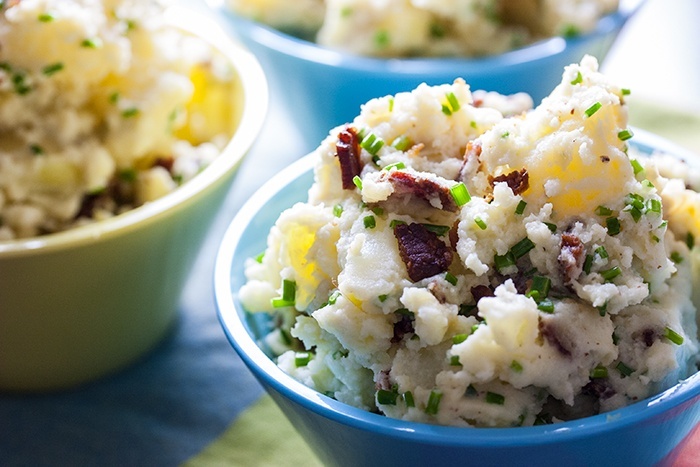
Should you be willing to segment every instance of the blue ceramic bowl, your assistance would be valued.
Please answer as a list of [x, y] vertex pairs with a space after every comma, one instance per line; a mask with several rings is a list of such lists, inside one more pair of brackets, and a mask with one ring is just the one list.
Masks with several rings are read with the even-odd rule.
[[433, 85], [452, 82], [456, 77], [463, 77], [473, 88], [504, 93], [528, 92], [537, 105], [560, 82], [564, 66], [578, 61], [587, 53], [603, 59], [623, 26], [644, 0], [622, 0], [619, 11], [602, 18], [591, 33], [568, 39], [555, 37], [495, 56], [483, 58], [430, 58], [386, 59], [357, 56], [325, 48], [236, 15], [223, 6], [224, 0], [206, 0], [218, 12], [232, 32], [256, 55], [264, 69], [270, 83], [272, 104], [283, 104], [304, 139], [305, 151], [310, 152], [328, 133], [329, 129], [352, 120], [359, 113], [360, 105], [372, 98], [411, 90], [423, 82]]
[[[269, 331], [268, 317], [265, 313], [249, 314], [241, 306], [236, 293], [244, 282], [244, 261], [264, 251], [267, 233], [281, 212], [296, 202], [306, 200], [307, 190], [313, 182], [312, 159], [308, 156], [294, 163], [272, 179], [243, 207], [228, 229], [218, 253], [215, 270], [215, 297], [222, 326], [233, 347], [325, 465], [402, 465], [516, 465], [539, 466], [628, 465], [643, 466], [672, 461], [677, 452], [672, 451], [700, 420], [700, 372], [660, 394], [622, 409], [583, 419], [553, 425], [515, 428], [474, 429], [436, 426], [402, 421], [367, 412], [336, 401], [305, 386], [280, 370], [258, 345], [258, 340]], [[634, 145], [646, 154], [660, 148], [680, 157], [694, 157], [656, 137], [635, 129]]]

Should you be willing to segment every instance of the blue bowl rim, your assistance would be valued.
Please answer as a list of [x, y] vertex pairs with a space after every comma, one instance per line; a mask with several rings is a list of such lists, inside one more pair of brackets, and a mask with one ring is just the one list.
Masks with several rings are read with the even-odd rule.
[[225, 0], [205, 0], [211, 8], [230, 20], [234, 27], [234, 33], [242, 35], [267, 48], [300, 60], [327, 66], [339, 66], [353, 70], [363, 70], [383, 73], [412, 74], [442, 74], [454, 71], [456, 66], [464, 73], [477, 73], [486, 69], [496, 69], [509, 67], [540, 60], [563, 52], [567, 47], [577, 45], [599, 37], [604, 37], [619, 30], [642, 5], [646, 0], [621, 0], [618, 10], [602, 17], [591, 32], [568, 38], [557, 36], [540, 40], [526, 46], [496, 55], [475, 58], [445, 57], [379, 58], [356, 55], [331, 49], [277, 30], [272, 27], [238, 15], [224, 6]]
[[[243, 310], [239, 312], [231, 289], [232, 267], [235, 261], [245, 261], [234, 256], [242, 236], [251, 221], [265, 205], [291, 182], [308, 173], [313, 167], [312, 153], [301, 158], [280, 172], [263, 185], [242, 207], [226, 230], [216, 257], [214, 277], [214, 291], [218, 317], [227, 338], [247, 366], [262, 383], [296, 404], [321, 416], [347, 426], [387, 436], [414, 440], [418, 439], [427, 444], [446, 446], [474, 446], [511, 447], [538, 444], [544, 445], [568, 442], [590, 436], [613, 432], [660, 417], [686, 404], [700, 402], [700, 371], [657, 395], [607, 413], [551, 425], [504, 428], [468, 428], [441, 426], [393, 419], [359, 409], [337, 401], [306, 386], [285, 373], [267, 356], [250, 335], [240, 313], [248, 313]], [[635, 138], [630, 142], [646, 154], [660, 149], [687, 161], [700, 161], [697, 155], [651, 133], [634, 128]]]

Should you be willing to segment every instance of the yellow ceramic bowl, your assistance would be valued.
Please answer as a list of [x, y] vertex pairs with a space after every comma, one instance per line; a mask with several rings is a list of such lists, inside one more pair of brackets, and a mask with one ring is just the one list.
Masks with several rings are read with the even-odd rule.
[[167, 333], [174, 323], [182, 288], [210, 225], [219, 209], [237, 168], [259, 133], [265, 117], [268, 98], [266, 80], [256, 59], [248, 52], [232, 42], [213, 22], [187, 10], [172, 8], [166, 12], [172, 23], [209, 41], [230, 59], [237, 74], [237, 83], [232, 93], [234, 135], [220, 156], [197, 176], [173, 192], [155, 201], [105, 221], [46, 236], [0, 243], [0, 391], [44, 391], [71, 387], [95, 379], [124, 367], [155, 346]]

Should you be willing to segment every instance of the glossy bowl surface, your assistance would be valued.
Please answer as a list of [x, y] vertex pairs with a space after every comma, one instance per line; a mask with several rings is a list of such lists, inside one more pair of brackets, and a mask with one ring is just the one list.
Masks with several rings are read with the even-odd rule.
[[[249, 314], [242, 307], [236, 292], [245, 283], [244, 268], [245, 260], [256, 256], [265, 249], [267, 233], [282, 211], [297, 202], [306, 201], [308, 189], [313, 182], [313, 160], [307, 155], [282, 171], [258, 191], [239, 212], [226, 232], [216, 260], [215, 275], [215, 296], [220, 320], [226, 335], [236, 351], [325, 465], [412, 465], [562, 466], [621, 465], [650, 466], [662, 461], [670, 463], [674, 455], [673, 449], [700, 421], [700, 372], [658, 395], [624, 408], [600, 415], [553, 425], [516, 428], [473, 429], [436, 426], [395, 420], [361, 410], [336, 401], [305, 386], [280, 370], [258, 345], [258, 341], [269, 329], [268, 317], [265, 313]], [[695, 157], [664, 140], [636, 129], [633, 145], [648, 154], [657, 148], [688, 159]]]
[[237, 75], [237, 83], [232, 96], [238, 115], [233, 116], [234, 134], [220, 156], [195, 177], [173, 192], [157, 200], [108, 220], [45, 236], [0, 243], [0, 391], [41, 391], [63, 389], [87, 382], [126, 366], [152, 348], [164, 337], [175, 322], [181, 291], [210, 225], [228, 191], [236, 170], [259, 133], [266, 115], [268, 94], [265, 77], [256, 59], [247, 51], [232, 42], [214, 22], [186, 9], [173, 7], [165, 12], [172, 24], [207, 40], [229, 57]]
[[455, 78], [462, 77], [474, 89], [482, 89], [509, 94], [522, 91], [530, 94], [537, 105], [559, 83], [565, 66], [579, 61], [585, 53], [603, 59], [623, 26], [645, 0], [622, 0], [619, 11], [602, 18], [591, 33], [568, 39], [555, 37], [495, 56], [480, 58], [428, 58], [386, 59], [357, 56], [325, 48], [236, 15], [224, 6], [225, 0], [206, 0], [220, 15], [229, 28], [259, 59], [269, 79], [273, 102], [284, 105], [301, 134], [306, 146], [303, 151], [310, 153], [327, 134], [329, 129], [349, 121], [359, 113], [360, 106], [372, 98], [411, 90], [421, 83], [434, 85], [453, 82]]

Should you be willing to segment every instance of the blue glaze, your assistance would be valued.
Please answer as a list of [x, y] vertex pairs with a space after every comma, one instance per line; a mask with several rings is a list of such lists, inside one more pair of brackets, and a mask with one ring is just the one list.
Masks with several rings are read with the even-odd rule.
[[[282, 372], [258, 346], [257, 340], [267, 331], [267, 314], [246, 314], [238, 300], [237, 291], [244, 282], [244, 261], [263, 251], [266, 245], [266, 235], [282, 211], [296, 202], [306, 200], [308, 189], [313, 182], [312, 161], [307, 155], [282, 171], [257, 192], [240, 211], [227, 230], [217, 256], [215, 272], [215, 293], [220, 322], [233, 347], [325, 465], [437, 466], [441, 465], [524, 466], [670, 465], [673, 455], [672, 450], [700, 421], [700, 372], [658, 395], [624, 408], [600, 415], [553, 425], [515, 428], [472, 429], [437, 426], [391, 419], [343, 404], [314, 391]], [[660, 138], [636, 129], [632, 144], [647, 155], [659, 148], [687, 160], [694, 157]]]
[[265, 71], [270, 83], [272, 105], [283, 105], [304, 138], [305, 153], [314, 149], [333, 127], [349, 122], [360, 112], [360, 106], [370, 99], [413, 89], [424, 82], [430, 85], [450, 83], [460, 76], [474, 89], [483, 89], [508, 94], [522, 91], [531, 94], [536, 105], [559, 83], [565, 66], [579, 61], [587, 53], [603, 59], [623, 26], [644, 0], [623, 1], [619, 11], [602, 18], [592, 32], [569, 39], [555, 37], [495, 56], [480, 58], [425, 58], [387, 59], [359, 56], [328, 49], [238, 16], [223, 7], [218, 8], [226, 25], [257, 57]]

